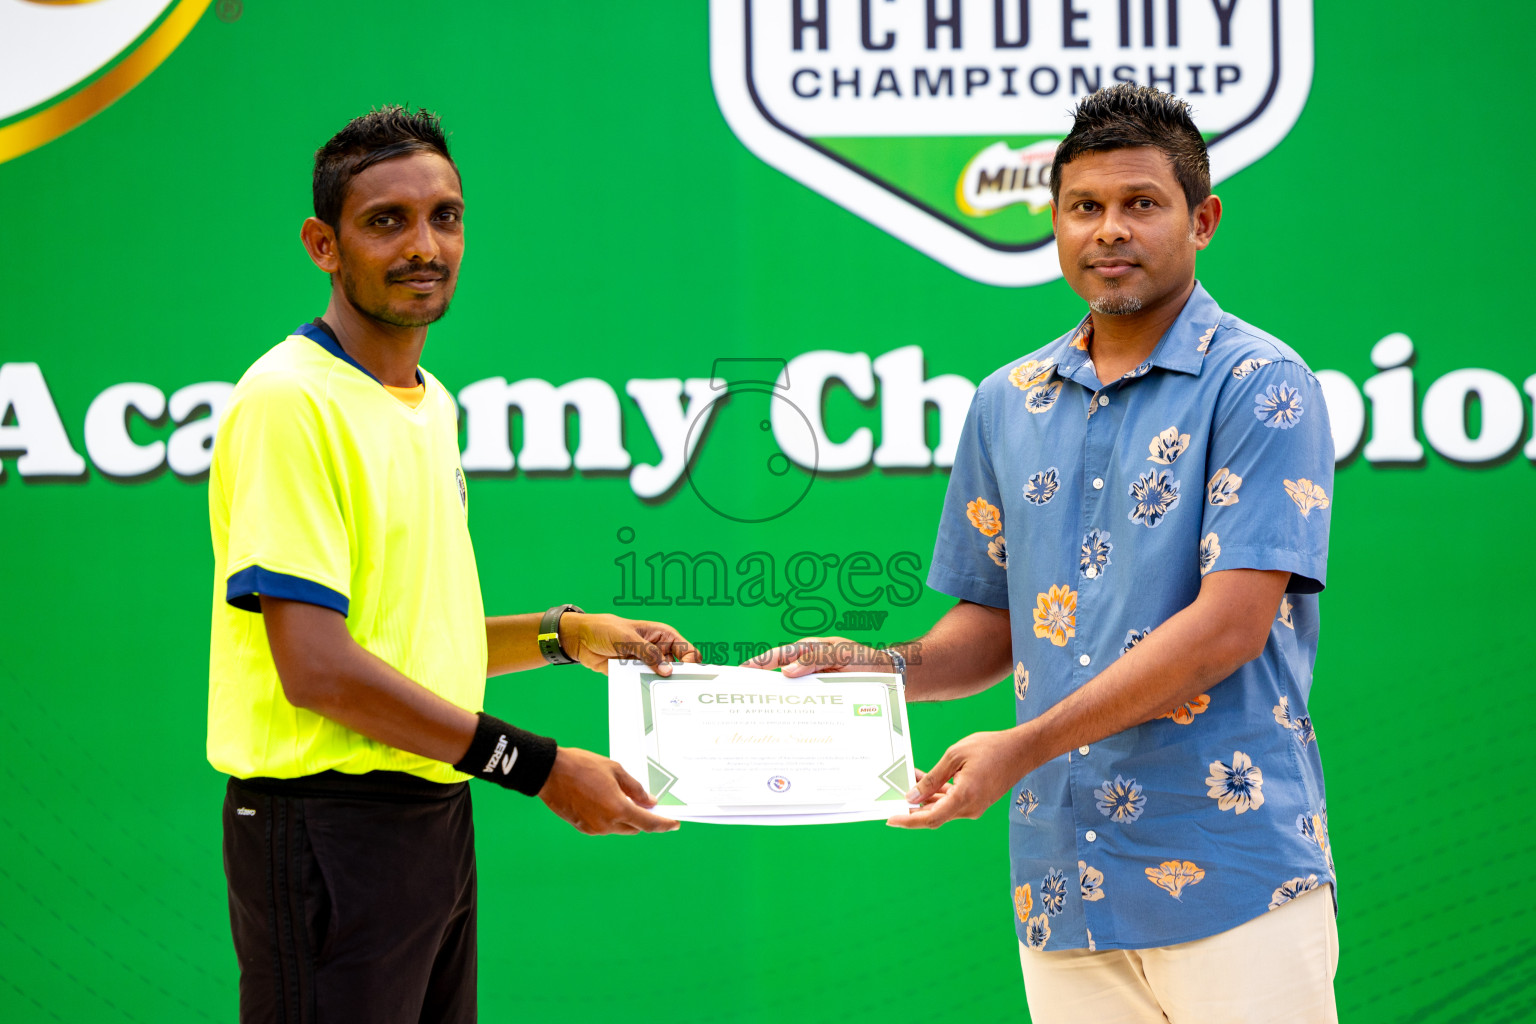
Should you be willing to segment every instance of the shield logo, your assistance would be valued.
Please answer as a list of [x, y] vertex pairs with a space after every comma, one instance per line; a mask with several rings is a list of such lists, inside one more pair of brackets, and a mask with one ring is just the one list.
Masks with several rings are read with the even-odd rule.
[[767, 163], [950, 268], [985, 284], [1028, 287], [1060, 276], [1049, 221], [1049, 168], [1056, 145], [1071, 126], [1070, 111], [1083, 95], [1123, 80], [1158, 87], [1188, 99], [1209, 145], [1213, 183], [1262, 158], [1284, 138], [1301, 112], [1310, 88], [1313, 60], [1312, 0], [711, 0], [711, 72], [716, 99], [735, 136]]
[[181, 43], [207, 7], [210, 0], [10, 0], [0, 4], [0, 163], [48, 143], [92, 117], [141, 82]]

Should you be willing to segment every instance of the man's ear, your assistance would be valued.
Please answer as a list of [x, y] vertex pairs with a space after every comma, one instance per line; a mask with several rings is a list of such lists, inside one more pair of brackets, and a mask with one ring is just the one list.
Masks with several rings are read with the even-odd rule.
[[308, 217], [303, 223], [301, 229], [301, 240], [309, 256], [316, 266], [327, 274], [334, 274], [339, 270], [340, 261], [336, 231], [330, 225], [315, 217]]
[[1209, 245], [1218, 227], [1222, 214], [1222, 205], [1220, 199], [1212, 193], [1195, 208], [1191, 221], [1191, 238], [1194, 242], [1197, 250], [1202, 250]]

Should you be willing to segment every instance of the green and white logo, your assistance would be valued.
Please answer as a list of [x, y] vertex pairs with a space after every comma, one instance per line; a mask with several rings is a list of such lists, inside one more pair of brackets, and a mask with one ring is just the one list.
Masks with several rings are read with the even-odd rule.
[[1049, 218], [1049, 169], [1056, 145], [1070, 127], [1070, 110], [1083, 95], [1123, 80], [1156, 86], [1187, 98], [1209, 140], [1213, 179], [1219, 182], [1272, 150], [1295, 123], [1309, 93], [1313, 61], [1311, 0], [711, 0], [711, 68], [716, 100], [733, 131], [750, 150], [769, 164], [958, 272], [987, 284], [1029, 286], [1059, 277]]

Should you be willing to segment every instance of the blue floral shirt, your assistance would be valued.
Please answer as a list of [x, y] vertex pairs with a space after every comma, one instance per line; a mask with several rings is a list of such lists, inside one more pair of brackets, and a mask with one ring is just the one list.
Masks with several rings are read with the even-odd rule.
[[928, 584], [960, 599], [1010, 610], [1017, 720], [1026, 723], [1065, 698], [1195, 599], [1205, 573], [1227, 569], [1288, 570], [1293, 574], [1262, 655], [1198, 697], [1158, 718], [1052, 760], [1019, 780], [1008, 799], [1013, 908], [1020, 941], [1036, 949], [1149, 948], [1202, 938], [1236, 926], [1334, 879], [1321, 768], [1308, 702], [1318, 639], [1317, 595], [1325, 583], [1334, 450], [1319, 383], [1294, 350], [1219, 309], [1199, 284], [1147, 362], [1107, 385], [1099, 382], [1088, 354], [1091, 322], [987, 377], [974, 397], [953, 467]]

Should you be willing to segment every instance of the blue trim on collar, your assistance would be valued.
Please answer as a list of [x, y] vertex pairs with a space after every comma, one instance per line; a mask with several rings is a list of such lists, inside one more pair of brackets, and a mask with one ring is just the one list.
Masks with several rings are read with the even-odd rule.
[[[312, 323], [305, 322], [296, 328], [293, 334], [305, 337], [315, 342], [332, 355], [354, 367], [371, 379], [383, 386], [374, 375], [349, 355], [341, 346], [338, 341], [322, 328]], [[419, 366], [415, 369], [418, 385], [425, 384], [425, 378]]]

